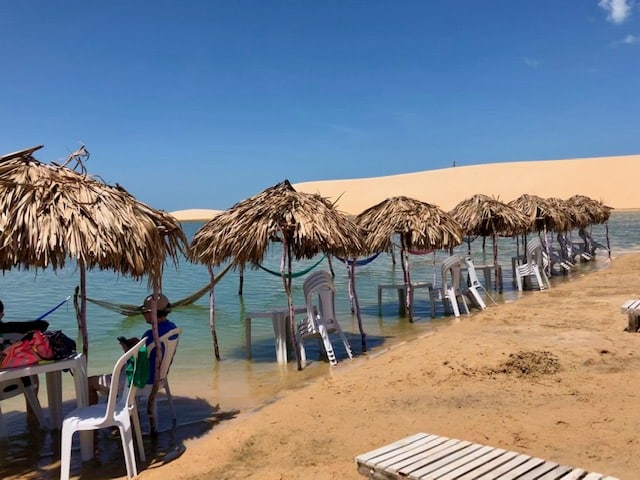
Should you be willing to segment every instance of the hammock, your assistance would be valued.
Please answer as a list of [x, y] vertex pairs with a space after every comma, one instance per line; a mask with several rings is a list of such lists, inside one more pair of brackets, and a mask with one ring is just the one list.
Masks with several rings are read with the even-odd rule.
[[[189, 296], [171, 303], [172, 309], [186, 306], [192, 304], [200, 298], [214, 286], [218, 283], [221, 278], [229, 271], [232, 265], [229, 264], [216, 276], [214, 280]], [[127, 316], [137, 315], [142, 313], [141, 307], [132, 305], [122, 304], [118, 304], [101, 300], [93, 299], [86, 297], [86, 300], [94, 304], [121, 314]]]
[[[406, 252], [412, 255], [425, 255], [434, 252], [433, 248], [425, 250], [407, 249]], [[401, 250], [402, 250], [402, 246], [394, 243], [393, 245], [397, 248]]]
[[[303, 271], [294, 273], [290, 275], [285, 273], [286, 278], [296, 278], [304, 275], [308, 273], [319, 265], [325, 258], [324, 254], [318, 262]], [[271, 274], [276, 276], [281, 277], [281, 272], [271, 270], [259, 264], [254, 264], [261, 269]]]
[[357, 260], [355, 262], [352, 260], [348, 260], [335, 256], [335, 258], [336, 258], [343, 263], [350, 265], [361, 266], [367, 265], [377, 258], [382, 252], [378, 252], [372, 256], [365, 259]]
[[433, 249], [429, 249], [427, 250], [406, 250], [412, 255], [425, 255], [433, 252], [435, 250]]

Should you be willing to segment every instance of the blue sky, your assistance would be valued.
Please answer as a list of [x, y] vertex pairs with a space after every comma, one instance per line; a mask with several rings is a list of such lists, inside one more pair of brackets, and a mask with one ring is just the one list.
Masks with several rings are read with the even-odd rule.
[[640, 5], [629, 0], [473, 0], [443, 1], [364, 0], [112, 1], [0, 1], [0, 155], [43, 143], [38, 160], [61, 162], [84, 142], [91, 154], [86, 169], [109, 183], [120, 183], [139, 199], [161, 210], [200, 208], [223, 209], [286, 178], [293, 182], [387, 175], [483, 163], [640, 154]]

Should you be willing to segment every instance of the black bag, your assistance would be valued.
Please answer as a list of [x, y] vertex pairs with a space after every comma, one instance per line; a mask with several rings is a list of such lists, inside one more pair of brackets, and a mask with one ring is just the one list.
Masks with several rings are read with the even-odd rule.
[[76, 342], [64, 334], [60, 329], [56, 331], [47, 331], [44, 333], [48, 336], [50, 344], [54, 351], [56, 360], [65, 359], [77, 353], [76, 350]]

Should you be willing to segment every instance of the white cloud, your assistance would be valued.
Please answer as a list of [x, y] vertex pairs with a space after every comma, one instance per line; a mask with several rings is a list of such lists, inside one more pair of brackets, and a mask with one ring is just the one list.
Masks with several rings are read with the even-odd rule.
[[542, 63], [541, 61], [534, 59], [529, 58], [527, 57], [523, 57], [523, 60], [526, 65], [534, 69], [537, 69]]
[[624, 38], [613, 43], [613, 46], [625, 45], [629, 45], [640, 44], [640, 36], [636, 36], [630, 34], [625, 37]]
[[622, 23], [629, 17], [635, 0], [599, 0], [598, 6], [607, 11], [607, 19], [612, 22], [618, 24]]

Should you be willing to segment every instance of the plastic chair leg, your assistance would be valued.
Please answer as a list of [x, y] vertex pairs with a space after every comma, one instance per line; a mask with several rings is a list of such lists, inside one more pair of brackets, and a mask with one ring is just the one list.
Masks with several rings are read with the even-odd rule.
[[132, 428], [131, 424], [129, 423], [124, 425], [119, 425], [119, 430], [120, 432], [127, 473], [129, 479], [137, 476], [137, 469], [131, 428]]
[[146, 461], [146, 456], [145, 452], [139, 415], [136, 402], [138, 401], [134, 397], [134, 405], [131, 407], [130, 412], [132, 427], [134, 429], [134, 433], [136, 437], [136, 441], [138, 446], [138, 457], [142, 463]]
[[164, 384], [164, 388], [171, 411], [172, 414], [173, 426], [175, 426], [177, 422], [177, 418], [176, 411], [173, 400], [168, 382], [168, 381], [165, 377]]
[[31, 409], [36, 417], [41, 427], [45, 429], [47, 428], [47, 422], [44, 415], [43, 411], [34, 388], [33, 383], [29, 386], [24, 386], [24, 394], [27, 399]]
[[350, 359], [353, 359], [353, 356], [351, 348], [349, 343], [344, 333], [340, 327], [336, 324], [336, 330], [340, 337], [344, 345], [347, 354]]
[[324, 345], [324, 349], [327, 355], [330, 365], [337, 365], [337, 360], [326, 328], [325, 329], [323, 325], [319, 326], [320, 334]]
[[456, 296], [454, 291], [453, 288], [447, 288], [445, 296], [449, 303], [453, 311], [453, 313], [456, 318], [460, 316], [460, 312]]
[[61, 435], [61, 455], [60, 480], [69, 480], [70, 472], [70, 464], [72, 444], [72, 439], [74, 431], [67, 429], [66, 430], [63, 424]]

